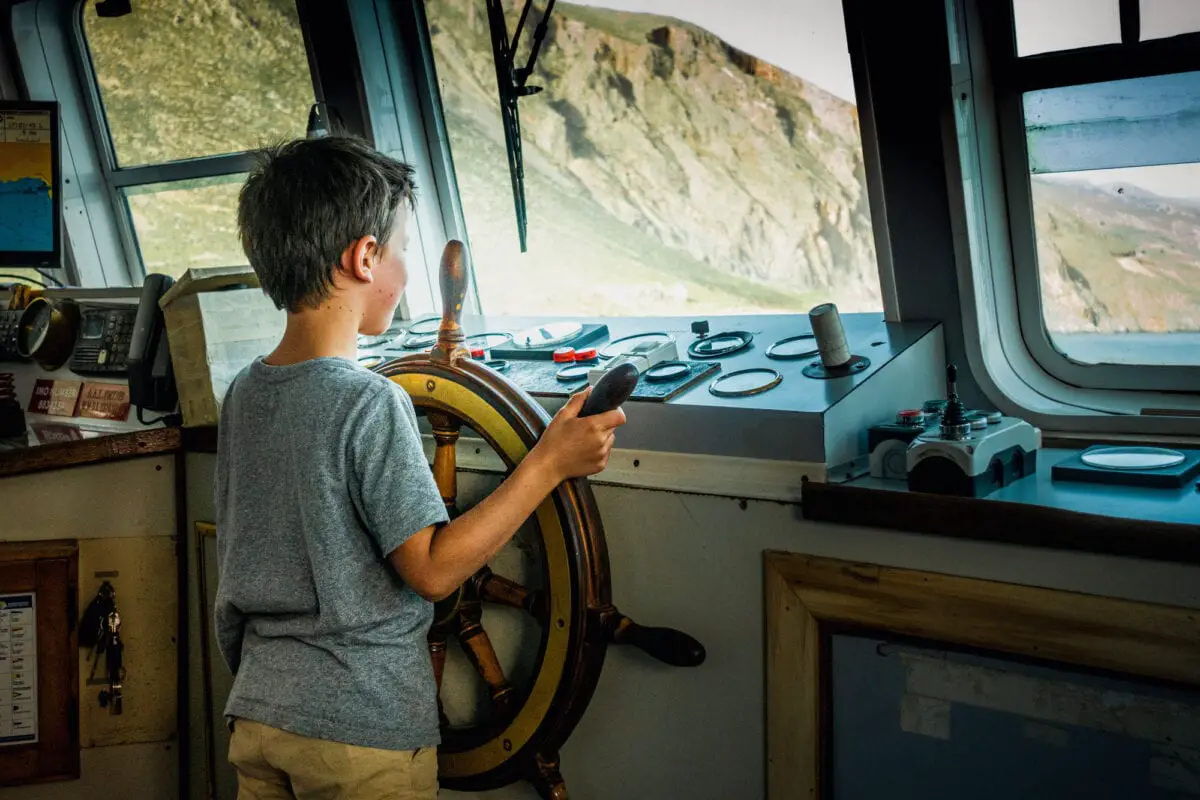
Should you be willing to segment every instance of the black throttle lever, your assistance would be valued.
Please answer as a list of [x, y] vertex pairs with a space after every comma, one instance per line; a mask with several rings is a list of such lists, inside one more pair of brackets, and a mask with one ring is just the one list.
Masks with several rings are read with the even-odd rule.
[[605, 373], [593, 388], [578, 416], [585, 417], [603, 413], [620, 407], [630, 396], [637, 384], [640, 374], [638, 370], [633, 364], [627, 362], [618, 365]]

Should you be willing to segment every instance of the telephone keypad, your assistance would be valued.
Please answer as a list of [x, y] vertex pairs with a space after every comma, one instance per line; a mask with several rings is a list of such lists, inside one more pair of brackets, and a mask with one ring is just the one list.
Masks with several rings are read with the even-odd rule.
[[[128, 357], [137, 310], [131, 309], [96, 309], [85, 311], [80, 335], [72, 358], [70, 367], [73, 372], [84, 375], [91, 374], [103, 375], [125, 373], [128, 365]], [[97, 331], [90, 336], [85, 335], [90, 331]]]
[[0, 361], [25, 361], [19, 354], [17, 346], [17, 341], [19, 326], [19, 321], [22, 314], [21, 310], [2, 309], [0, 313]]

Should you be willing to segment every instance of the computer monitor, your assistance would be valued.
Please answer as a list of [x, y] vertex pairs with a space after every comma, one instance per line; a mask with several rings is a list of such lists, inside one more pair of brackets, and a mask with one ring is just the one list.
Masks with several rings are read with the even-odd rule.
[[54, 102], [19, 101], [0, 101], [0, 266], [47, 267], [56, 268], [61, 266], [62, 185], [60, 156], [59, 105]]

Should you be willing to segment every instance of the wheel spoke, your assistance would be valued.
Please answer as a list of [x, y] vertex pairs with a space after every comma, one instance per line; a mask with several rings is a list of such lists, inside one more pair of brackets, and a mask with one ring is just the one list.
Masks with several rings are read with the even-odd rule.
[[473, 666], [488, 686], [494, 707], [501, 712], [508, 710], [514, 698], [514, 689], [506, 679], [489, 637], [481, 624], [482, 608], [478, 601], [463, 602], [458, 618], [459, 625], [457, 636]]
[[438, 633], [431, 633], [428, 638], [428, 642], [437, 690], [438, 711], [440, 723], [444, 726], [448, 725], [448, 721], [444, 713], [440, 696], [446, 658], [447, 646], [446, 635]]
[[431, 424], [436, 444], [433, 471], [436, 483], [447, 510], [452, 516], [456, 516], [457, 481], [456, 464], [456, 446], [460, 434], [461, 422], [456, 418], [443, 412], [430, 410], [426, 415]]
[[546, 618], [544, 593], [530, 589], [514, 581], [496, 574], [486, 566], [475, 575], [478, 594], [481, 600], [526, 611], [543, 624]]
[[568, 794], [566, 786], [560, 771], [559, 757], [557, 753], [548, 754], [538, 753], [535, 757], [531, 773], [528, 777], [540, 797], [544, 800], [568, 800]]

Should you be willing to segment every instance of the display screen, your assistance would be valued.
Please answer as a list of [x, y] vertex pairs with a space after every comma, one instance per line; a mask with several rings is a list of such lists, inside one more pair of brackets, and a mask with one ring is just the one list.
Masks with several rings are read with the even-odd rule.
[[12, 253], [46, 254], [54, 252], [56, 224], [54, 186], [53, 118], [49, 110], [0, 110], [0, 250]]
[[101, 337], [104, 327], [104, 317], [97, 315], [89, 315], [84, 318], [82, 324], [82, 338], [87, 339], [96, 339]]

